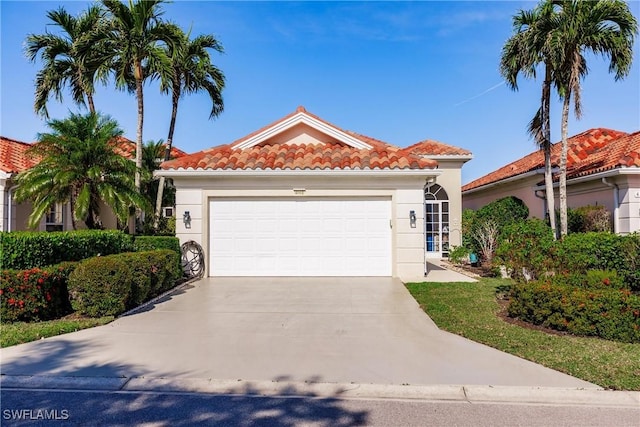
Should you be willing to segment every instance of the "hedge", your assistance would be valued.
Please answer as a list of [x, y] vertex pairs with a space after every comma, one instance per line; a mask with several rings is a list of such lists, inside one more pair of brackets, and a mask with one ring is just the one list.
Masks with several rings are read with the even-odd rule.
[[26, 270], [3, 270], [0, 279], [0, 315], [3, 322], [26, 321], [47, 320], [60, 317], [71, 312], [67, 288], [68, 277], [76, 267], [77, 262], [66, 262], [46, 268], [34, 268]]
[[179, 276], [178, 260], [179, 256], [175, 251], [163, 249], [153, 251], [135, 252], [92, 258], [82, 261], [70, 276], [68, 285], [71, 304], [75, 311], [93, 317], [98, 317], [108, 315], [117, 315], [146, 301], [172, 287]]
[[627, 289], [601, 289], [582, 288], [554, 282], [550, 280], [514, 284], [511, 291], [511, 299], [508, 309], [509, 315], [528, 322], [577, 335], [596, 336], [606, 339], [627, 342], [640, 342], [640, 297]]
[[106, 255], [130, 251], [133, 249], [131, 236], [117, 230], [80, 230], [78, 231], [56, 232], [18, 232], [0, 233], [0, 246], [2, 250], [0, 256], [0, 262], [3, 269], [28, 269], [53, 265], [66, 261], [78, 261], [100, 255]]
[[167, 249], [175, 251], [178, 255], [177, 265], [181, 270], [181, 248], [179, 238], [172, 236], [136, 236], [133, 243], [134, 251], [140, 252], [143, 251], [147, 251], [163, 249]]

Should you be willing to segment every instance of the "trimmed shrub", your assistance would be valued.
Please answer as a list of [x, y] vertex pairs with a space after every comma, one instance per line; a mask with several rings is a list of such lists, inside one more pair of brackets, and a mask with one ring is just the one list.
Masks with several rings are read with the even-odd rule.
[[73, 309], [83, 314], [93, 317], [108, 315], [117, 315], [137, 306], [155, 296], [173, 287], [180, 272], [178, 265], [179, 255], [173, 250], [162, 249], [150, 251], [124, 253], [102, 257], [92, 258], [81, 262], [69, 279], [69, 293]]
[[554, 244], [553, 231], [544, 221], [537, 219], [529, 219], [506, 225], [502, 231], [497, 250], [497, 258], [500, 263], [506, 266], [516, 280], [522, 280], [525, 273], [534, 278], [541, 277], [550, 269], [553, 256]]
[[499, 228], [517, 222], [527, 219], [529, 215], [529, 210], [525, 203], [519, 198], [512, 196], [508, 196], [492, 202], [479, 209], [476, 214], [476, 220], [490, 220], [496, 223]]
[[179, 238], [172, 236], [137, 236], [134, 241], [134, 251], [140, 252], [143, 251], [147, 251], [163, 249], [168, 249], [174, 251], [178, 254], [177, 265], [180, 269], [181, 250]]
[[29, 269], [37, 267], [43, 267], [57, 264], [64, 261], [78, 261], [99, 255], [106, 255], [130, 251], [133, 249], [131, 236], [117, 230], [78, 230], [80, 231], [57, 232], [18, 232], [0, 233], [0, 246], [2, 250], [0, 254], [0, 261], [2, 268], [11, 269]]
[[71, 303], [74, 310], [82, 314], [92, 317], [97, 317], [120, 314], [124, 312], [131, 292], [132, 272], [124, 258], [117, 255], [98, 257], [91, 258], [79, 263], [78, 267], [74, 271], [69, 278], [68, 286]]
[[632, 294], [628, 289], [585, 289], [546, 280], [526, 283], [518, 283], [512, 286], [511, 299], [508, 309], [509, 315], [528, 322], [577, 335], [596, 336], [606, 339], [627, 342], [640, 342], [640, 296]]
[[615, 270], [628, 288], [636, 292], [640, 291], [640, 234], [636, 233], [623, 236], [605, 232], [598, 233], [579, 233], [567, 235], [564, 239], [555, 245], [553, 269], [559, 274], [574, 273], [585, 273], [590, 270]]
[[71, 312], [67, 288], [68, 277], [78, 264], [74, 262], [65, 262], [60, 264], [43, 269], [37, 268], [26, 270], [4, 270], [0, 279], [0, 315], [3, 322], [47, 320], [63, 316]]

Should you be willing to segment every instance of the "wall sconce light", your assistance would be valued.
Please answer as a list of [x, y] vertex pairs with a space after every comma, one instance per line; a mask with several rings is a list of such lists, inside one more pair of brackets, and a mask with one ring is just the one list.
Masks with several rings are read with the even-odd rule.
[[185, 211], [183, 215], [183, 221], [185, 225], [186, 228], [190, 228], [191, 219], [189, 211]]
[[410, 223], [410, 227], [412, 228], [416, 228], [416, 214], [414, 210], [411, 210], [409, 214]]

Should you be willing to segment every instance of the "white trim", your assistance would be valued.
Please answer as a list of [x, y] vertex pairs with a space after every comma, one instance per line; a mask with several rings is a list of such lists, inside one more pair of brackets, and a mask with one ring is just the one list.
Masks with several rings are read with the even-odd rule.
[[437, 160], [453, 160], [468, 161], [473, 159], [475, 157], [471, 154], [467, 155], [433, 155], [423, 154], [419, 154], [417, 155], [423, 158]]
[[244, 149], [252, 147], [270, 138], [299, 124], [305, 124], [354, 148], [361, 149], [371, 149], [372, 146], [336, 128], [306, 114], [305, 112], [300, 112], [287, 119], [276, 124], [241, 142], [231, 145], [231, 149]]
[[442, 172], [432, 169], [292, 169], [252, 169], [248, 170], [244, 169], [190, 169], [155, 170], [154, 176], [177, 177], [199, 177], [234, 176], [238, 177], [245, 176], [249, 177], [256, 176], [426, 176], [440, 176]]
[[[623, 167], [605, 171], [573, 178], [567, 178], [567, 186], [584, 182], [595, 181], [601, 181], [601, 178], [605, 178], [620, 175], [633, 175], [640, 174], [640, 168], [634, 167]], [[537, 189], [544, 189], [544, 184], [541, 184], [535, 187]], [[555, 181], [553, 186], [555, 188], [559, 187], [559, 182]]]
[[504, 179], [500, 180], [467, 190], [462, 191], [461, 195], [470, 194], [490, 188], [500, 185], [516, 181], [534, 176], [540, 174], [544, 174], [544, 168], [539, 168], [534, 170], [517, 175]]
[[7, 179], [7, 180], [11, 178], [13, 174], [8, 172], [2, 171], [0, 169], [0, 179]]

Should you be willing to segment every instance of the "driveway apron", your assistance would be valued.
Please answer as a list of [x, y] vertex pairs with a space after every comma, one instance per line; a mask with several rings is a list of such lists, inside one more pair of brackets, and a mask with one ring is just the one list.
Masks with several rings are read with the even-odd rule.
[[141, 312], [120, 318], [108, 325], [2, 349], [2, 375], [27, 375], [97, 377], [167, 377], [273, 381], [339, 382], [345, 383], [499, 385], [559, 387], [596, 387], [589, 383], [439, 330], [396, 278], [207, 278], [188, 286]]

